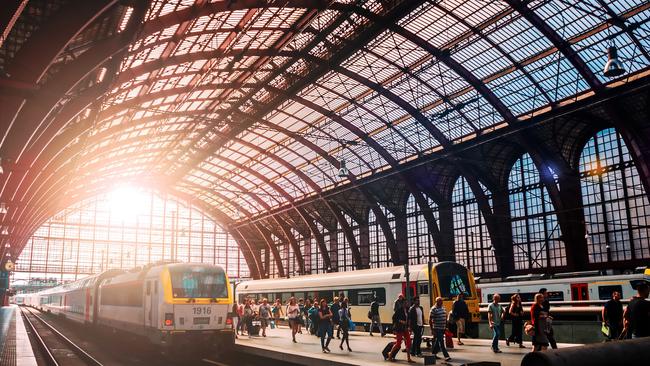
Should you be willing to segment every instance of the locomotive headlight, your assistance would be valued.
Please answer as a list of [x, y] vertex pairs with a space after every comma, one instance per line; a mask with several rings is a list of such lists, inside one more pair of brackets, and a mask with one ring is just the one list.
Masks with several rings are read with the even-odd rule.
[[165, 317], [164, 324], [166, 326], [173, 326], [174, 322], [174, 314], [172, 313], [165, 313]]

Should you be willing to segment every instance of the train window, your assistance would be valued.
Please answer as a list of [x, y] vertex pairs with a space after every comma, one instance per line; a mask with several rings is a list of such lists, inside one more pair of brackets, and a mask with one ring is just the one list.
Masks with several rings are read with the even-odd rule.
[[429, 290], [428, 283], [420, 283], [418, 286], [418, 293], [421, 295], [425, 295], [429, 294]]
[[600, 285], [602, 286], [598, 286], [598, 295], [599, 300], [608, 300], [612, 298], [612, 293], [617, 292], [622, 295], [622, 286], [620, 285], [605, 285], [607, 286]]
[[356, 298], [352, 305], [356, 305], [369, 306], [376, 296], [378, 302], [382, 306], [386, 304], [386, 294], [384, 288], [373, 288], [371, 289], [362, 289], [356, 290]]

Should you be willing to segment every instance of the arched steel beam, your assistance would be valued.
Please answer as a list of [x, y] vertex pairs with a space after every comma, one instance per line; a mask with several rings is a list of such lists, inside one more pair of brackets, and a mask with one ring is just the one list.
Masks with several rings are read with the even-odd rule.
[[[249, 269], [251, 272], [251, 276], [255, 279], [259, 279], [264, 278], [264, 274], [263, 267], [259, 262], [257, 253], [252, 252], [252, 247], [248, 241], [240, 230], [234, 227], [231, 232], [236, 241], [240, 243], [244, 243], [249, 249], [251, 254], [251, 262], [249, 262]], [[253, 266], [250, 265], [253, 264]]]
[[576, 51], [574, 51], [569, 42], [564, 39], [553, 29], [532, 10], [528, 8], [527, 3], [520, 0], [505, 0], [508, 4], [518, 12], [552, 43], [567, 59], [580, 74], [591, 88], [598, 91], [604, 86], [601, 83]]
[[3, 7], [0, 10], [0, 46], [1, 48], [19, 17], [26, 6], [29, 0], [8, 0], [3, 3]]
[[545, 98], [549, 105], [553, 106], [556, 104], [542, 87], [522, 65], [521, 63], [514, 59], [512, 55], [504, 50], [498, 43], [494, 42], [491, 38], [486, 36], [481, 30], [470, 23], [464, 18], [449, 10], [439, 3], [433, 3], [433, 6], [452, 18], [457, 22], [463, 25], [480, 38], [490, 44], [491, 47], [495, 49], [500, 53], [518, 70], [522, 73]]
[[248, 225], [253, 227], [259, 234], [266, 244], [267, 248], [270, 250], [273, 255], [279, 277], [286, 277], [286, 273], [282, 262], [282, 258], [275, 243], [270, 236], [270, 233], [263, 227], [259, 224], [252, 223]]
[[[37, 29], [23, 45], [7, 65], [5, 71], [9, 76], [8, 80], [35, 86], [54, 62], [59, 54], [72, 42], [75, 37], [90, 25], [94, 21], [113, 7], [118, 2], [114, 0], [103, 0], [93, 1], [75, 0], [63, 6], [58, 12], [54, 14]], [[24, 98], [7, 96], [0, 92], [0, 108], [3, 112], [0, 116], [0, 131], [4, 131], [1, 144], [3, 152], [7, 151], [4, 145], [10, 130], [20, 126], [15, 126], [17, 115], [26, 103]], [[5, 10], [9, 10], [12, 6], [7, 6]]]
[[[51, 110], [56, 105], [58, 98], [62, 97], [65, 92], [75, 86], [88, 73], [93, 69], [88, 69], [87, 61], [91, 65], [102, 59], [102, 55], [91, 55], [87, 51], [73, 62], [63, 67], [62, 71], [51, 78], [36, 95], [47, 99], [38, 101], [43, 103], [31, 103], [21, 110], [21, 118], [27, 118], [28, 122], [20, 125], [19, 132], [14, 128], [6, 135], [12, 138], [12, 146], [2, 145], [2, 154], [9, 152], [10, 157], [20, 159], [20, 155], [26, 150], [29, 141], [37, 130], [34, 126], [40, 125], [43, 118], [50, 114]], [[150, 1], [143, 1], [134, 11], [125, 30], [116, 40], [122, 43], [127, 43], [140, 25]], [[12, 199], [4, 190], [12, 177], [16, 183], [23, 178], [26, 172], [25, 168], [33, 164], [22, 159], [17, 165], [23, 167], [22, 171], [14, 171], [4, 175], [0, 179], [2, 186], [0, 196], [8, 202]], [[81, 70], [73, 70], [71, 65], [79, 67]], [[9, 215], [5, 215], [2, 220], [4, 224]], [[11, 207], [12, 211], [17, 208]], [[33, 127], [32, 131], [28, 130]]]

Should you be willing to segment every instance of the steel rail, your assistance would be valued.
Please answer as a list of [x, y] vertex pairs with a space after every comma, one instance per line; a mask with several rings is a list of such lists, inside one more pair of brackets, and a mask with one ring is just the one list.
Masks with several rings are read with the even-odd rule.
[[[81, 359], [85, 361], [88, 365], [103, 366], [103, 364], [90, 355], [75, 343], [56, 329], [42, 318], [29, 309], [27, 312], [39, 320], [42, 325], [43, 325], [61, 340]], [[39, 347], [43, 348], [44, 346], [45, 354], [53, 361], [49, 364], [56, 365], [61, 365], [56, 360], [45, 343], [36, 330], [34, 325], [27, 315], [25, 317], [39, 342]], [[24, 315], [26, 311], [21, 307], [21, 311]]]

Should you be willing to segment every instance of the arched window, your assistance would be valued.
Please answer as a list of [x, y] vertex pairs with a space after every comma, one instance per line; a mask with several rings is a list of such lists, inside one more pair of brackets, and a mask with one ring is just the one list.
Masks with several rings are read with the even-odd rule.
[[[379, 224], [373, 211], [370, 210], [368, 222], [369, 222], [369, 251], [370, 253], [369, 264], [371, 268], [387, 267], [391, 263], [390, 256], [385, 236]], [[394, 229], [395, 220], [391, 213], [392, 221], [388, 221]], [[383, 212], [388, 213], [390, 212], [382, 206], [380, 206]]]
[[[426, 263], [429, 261], [436, 261], [435, 254], [436, 252], [432, 237], [429, 235], [427, 222], [420, 208], [417, 204], [413, 195], [409, 195], [406, 207], [408, 249], [409, 263], [414, 264]], [[430, 199], [427, 200], [433, 212], [435, 219], [438, 220], [438, 205]]]
[[566, 254], [564, 244], [561, 240], [561, 233], [556, 214], [548, 193], [540, 179], [540, 175], [530, 155], [526, 153], [516, 161], [510, 173], [508, 182], [514, 257], [515, 270], [526, 270], [532, 268], [557, 267], [566, 265]]
[[[479, 209], [476, 199], [465, 178], [460, 176], [453, 189], [452, 196], [455, 249], [456, 261], [466, 266], [476, 273], [488, 273], [497, 271], [494, 252], [491, 241], [484, 218]], [[485, 193], [489, 198], [490, 192], [484, 188]]]
[[[320, 247], [319, 248], [318, 242], [313, 235], [311, 239], [310, 238], [311, 251], [312, 273], [323, 273], [327, 272], [324, 263]], [[323, 233], [323, 226], [319, 222], [315, 222], [316, 229], [321, 237]]]
[[611, 128], [600, 131], [590, 138], [581, 154], [579, 166], [581, 178], [581, 187], [585, 218], [589, 259], [590, 263], [599, 263], [611, 261], [637, 260], [650, 258], [649, 232], [650, 212], [647, 196], [638, 174], [637, 170], [624, 142], [615, 129]]
[[[354, 269], [351, 249], [346, 235], [341, 225], [337, 223], [337, 270], [340, 271], [349, 271]], [[359, 242], [359, 225], [348, 214], [344, 214], [344, 217], [348, 224], [351, 228], [356, 241]]]
[[44, 278], [56, 277], [60, 281], [75, 280], [84, 276], [101, 272], [111, 268], [129, 269], [162, 260], [176, 260], [186, 262], [219, 264], [224, 266], [231, 278], [249, 278], [248, 267], [237, 243], [231, 235], [209, 216], [186, 202], [165, 194], [128, 187], [113, 192], [94, 196], [64, 209], [45, 222], [28, 240], [19, 258], [15, 279]]

